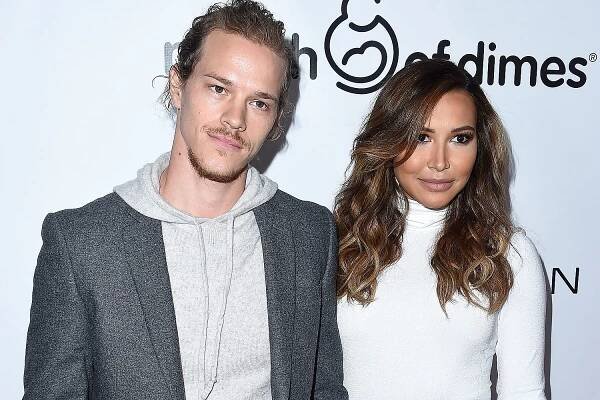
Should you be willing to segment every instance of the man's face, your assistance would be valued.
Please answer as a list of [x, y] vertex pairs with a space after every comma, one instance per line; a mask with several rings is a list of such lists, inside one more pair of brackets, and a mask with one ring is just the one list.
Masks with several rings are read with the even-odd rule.
[[173, 105], [178, 109], [176, 135], [180, 134], [187, 148], [190, 162], [200, 176], [219, 182], [232, 182], [244, 172], [249, 162], [259, 150], [273, 126], [278, 114], [278, 103], [285, 72], [285, 61], [267, 47], [253, 42], [239, 35], [214, 29], [204, 40], [198, 62], [185, 84], [181, 85], [176, 73], [171, 70], [171, 93]]

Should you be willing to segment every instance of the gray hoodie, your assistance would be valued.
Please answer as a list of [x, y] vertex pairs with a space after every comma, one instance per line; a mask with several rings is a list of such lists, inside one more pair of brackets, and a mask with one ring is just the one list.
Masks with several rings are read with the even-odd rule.
[[164, 153], [155, 162], [140, 168], [136, 179], [116, 187], [115, 192], [141, 214], [162, 221], [163, 238], [175, 310], [186, 393], [186, 399], [271, 399], [270, 382], [270, 352], [263, 257], [260, 235], [252, 210], [270, 199], [277, 190], [277, 185], [252, 167], [248, 170], [245, 191], [232, 209], [219, 217], [210, 219], [195, 217], [171, 206], [159, 195], [159, 177], [168, 165], [170, 153]]

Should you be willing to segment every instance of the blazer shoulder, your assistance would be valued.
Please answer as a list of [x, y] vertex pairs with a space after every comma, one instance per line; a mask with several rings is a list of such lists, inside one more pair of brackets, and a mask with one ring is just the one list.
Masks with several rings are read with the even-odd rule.
[[297, 245], [312, 249], [321, 253], [326, 254], [327, 250], [327, 244], [331, 242], [333, 237], [337, 237], [335, 225], [331, 212], [325, 207], [317, 204], [313, 202], [301, 200], [284, 192], [279, 190], [271, 200], [264, 204], [261, 220], [263, 224], [268, 223], [274, 223], [279, 226], [284, 227], [288, 227], [294, 234]]
[[[130, 208], [118, 194], [112, 192], [80, 207], [71, 209], [66, 209], [51, 213], [52, 217], [60, 226], [62, 230], [75, 234], [82, 233], [88, 231], [98, 231], [110, 226], [114, 226], [115, 222], [122, 220], [127, 213], [128, 208]], [[130, 212], [134, 211], [132, 208]]]
[[299, 199], [279, 189], [271, 200], [276, 207], [289, 218], [292, 222], [309, 223], [313, 225], [322, 225], [326, 227], [333, 224], [333, 216], [330, 210], [326, 207], [313, 202]]

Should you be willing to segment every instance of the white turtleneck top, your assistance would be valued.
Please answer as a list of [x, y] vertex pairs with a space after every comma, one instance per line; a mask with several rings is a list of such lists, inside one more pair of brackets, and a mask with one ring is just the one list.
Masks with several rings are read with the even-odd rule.
[[546, 286], [544, 270], [534, 245], [522, 232], [513, 236], [508, 258], [514, 274], [514, 284], [507, 301], [498, 313], [490, 315], [457, 296], [447, 307], [447, 318], [440, 307], [436, 293], [436, 277], [430, 266], [431, 252], [443, 223], [446, 210], [430, 210], [414, 201], [410, 201], [403, 241], [403, 254], [401, 259], [386, 269], [379, 277], [374, 302], [366, 307], [341, 299], [338, 308], [338, 321], [344, 356], [344, 383], [352, 400], [490, 400], [490, 377], [493, 355], [497, 355], [498, 376], [497, 391], [499, 400], [545, 400], [543, 371]]

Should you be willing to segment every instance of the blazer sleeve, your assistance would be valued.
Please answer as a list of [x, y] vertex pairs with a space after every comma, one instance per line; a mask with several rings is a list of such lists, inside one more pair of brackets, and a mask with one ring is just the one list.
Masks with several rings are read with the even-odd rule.
[[38, 258], [34, 276], [30, 321], [27, 337], [24, 376], [24, 400], [61, 399], [86, 399], [88, 390], [87, 384], [85, 355], [86, 343], [86, 327], [84, 307], [77, 289], [65, 240], [59, 229], [56, 216], [50, 213], [44, 220], [42, 231], [43, 244]]
[[545, 400], [544, 388], [545, 384], [544, 373], [545, 327], [546, 301], [547, 292], [544, 268], [536, 249], [532, 242], [522, 233], [518, 233], [513, 236], [511, 252], [509, 250], [508, 259], [514, 272], [514, 283], [508, 298], [501, 310], [498, 319], [498, 339], [496, 351], [498, 366], [498, 400]]
[[343, 364], [342, 349], [337, 322], [337, 304], [335, 282], [338, 263], [338, 249], [337, 236], [332, 214], [328, 209], [323, 208], [326, 213], [329, 227], [329, 239], [327, 263], [322, 281], [321, 292], [322, 301], [321, 306], [320, 326], [313, 400], [348, 400], [348, 394], [343, 385]]

